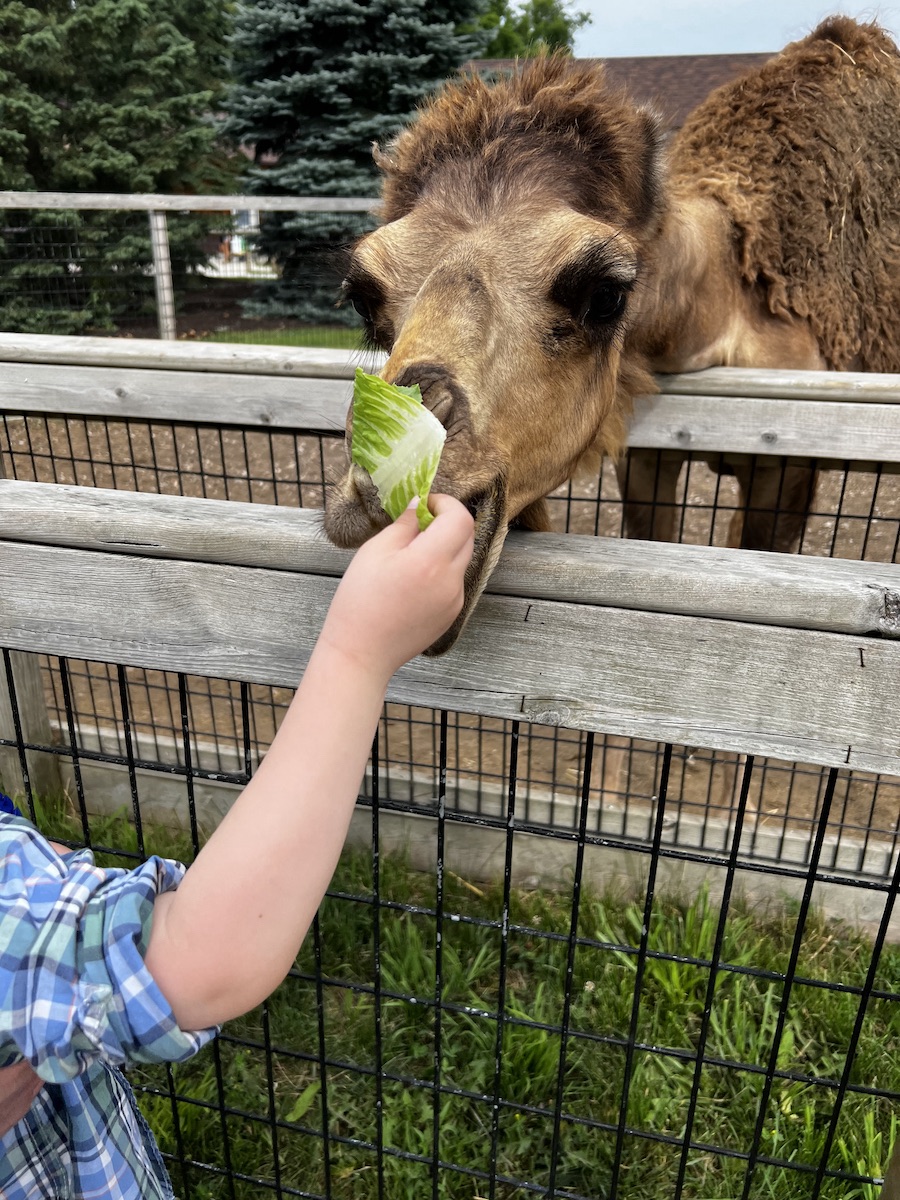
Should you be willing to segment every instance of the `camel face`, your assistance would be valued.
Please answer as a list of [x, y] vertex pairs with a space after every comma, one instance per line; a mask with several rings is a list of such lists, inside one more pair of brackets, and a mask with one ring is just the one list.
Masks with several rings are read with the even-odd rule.
[[[637, 269], [636, 250], [623, 232], [565, 209], [546, 211], [524, 206], [522, 210], [433, 239], [435, 221], [428, 211], [419, 211], [369, 236], [357, 249], [346, 287], [352, 296], [365, 296], [371, 334], [391, 355], [381, 375], [390, 382], [420, 385], [424, 401], [449, 431], [435, 487], [472, 504], [499, 485], [505, 495], [503, 516], [509, 521], [562, 482], [594, 438], [615, 399], [614, 383]], [[349, 480], [359, 494], [361, 510], [378, 527], [385, 522], [364, 471], [352, 467]], [[361, 522], [357, 531], [346, 528], [345, 543], [358, 544], [370, 531]], [[352, 440], [352, 420], [348, 418], [348, 439]]]
[[[617, 96], [610, 99], [598, 70], [550, 59], [537, 61], [517, 82], [488, 88], [477, 78], [449, 88], [378, 159], [385, 173], [384, 225], [361, 241], [354, 252], [343, 290], [364, 318], [369, 339], [390, 353], [383, 378], [403, 385], [416, 384], [449, 433], [434, 487], [468, 503], [476, 517], [476, 545], [462, 617], [431, 653], [452, 646], [495, 564], [510, 522], [546, 529], [542, 498], [565, 480], [588, 448], [617, 453], [624, 441], [625, 419], [618, 397], [621, 349], [638, 302], [643, 231], [656, 223], [656, 118]], [[340, 546], [355, 547], [387, 522], [365, 472], [350, 466], [328, 503], [326, 533]], [[573, 123], [572, 104], [583, 106], [583, 123]], [[564, 69], [566, 89], [554, 86]]]
[[[476, 517], [476, 552], [467, 595], [469, 609], [494, 565], [509, 523], [567, 479], [614, 409], [619, 361], [638, 274], [638, 251], [626, 232], [541, 196], [476, 217], [448, 211], [443, 203], [426, 204], [368, 236], [357, 248], [344, 287], [366, 318], [370, 338], [391, 353], [382, 374], [389, 382], [420, 385], [424, 402], [444, 424], [448, 434], [434, 488], [468, 503]], [[329, 536], [341, 545], [356, 546], [387, 522], [370, 479], [360, 467], [351, 466], [325, 517]], [[348, 417], [347, 440], [352, 444], [352, 419]], [[532, 528], [540, 514], [530, 514]]]

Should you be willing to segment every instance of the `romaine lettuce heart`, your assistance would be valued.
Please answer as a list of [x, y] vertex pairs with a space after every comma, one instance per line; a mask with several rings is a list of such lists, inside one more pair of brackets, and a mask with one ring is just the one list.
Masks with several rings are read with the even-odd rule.
[[407, 508], [414, 497], [418, 497], [417, 515], [420, 531], [434, 519], [427, 505], [427, 498], [437, 470], [446, 435], [444, 427], [423, 403], [418, 385], [407, 387], [394, 385], [356, 368], [353, 402], [352, 460], [368, 472], [376, 488], [383, 508], [394, 520]]

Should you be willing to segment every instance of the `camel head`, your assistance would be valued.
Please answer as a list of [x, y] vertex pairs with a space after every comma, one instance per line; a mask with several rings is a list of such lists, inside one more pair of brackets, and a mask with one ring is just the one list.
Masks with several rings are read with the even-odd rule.
[[[617, 454], [623, 449], [631, 396], [648, 385], [644, 373], [623, 360], [623, 343], [641, 305], [642, 285], [661, 218], [658, 120], [606, 84], [601, 67], [551, 55], [528, 62], [512, 78], [490, 86], [474, 76], [448, 85], [376, 159], [384, 177], [381, 226], [354, 247], [344, 285], [345, 297], [362, 315], [370, 342], [390, 353], [382, 377], [399, 385], [419, 384], [424, 402], [446, 426], [447, 438], [434, 490], [453, 494], [469, 506], [476, 518], [476, 549], [467, 579], [465, 609], [453, 627], [429, 652], [438, 654], [452, 646], [487, 581], [511, 523], [537, 529], [548, 527], [543, 497], [567, 479], [586, 451]], [[356, 547], [388, 522], [371, 482], [361, 469], [350, 464], [326, 510], [325, 531], [340, 546]]]

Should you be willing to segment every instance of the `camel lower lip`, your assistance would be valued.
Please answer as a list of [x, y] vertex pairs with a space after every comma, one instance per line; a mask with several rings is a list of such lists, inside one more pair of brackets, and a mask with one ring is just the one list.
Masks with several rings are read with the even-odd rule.
[[475, 518], [475, 546], [466, 576], [464, 609], [447, 631], [424, 652], [429, 656], [437, 656], [443, 654], [453, 646], [459, 636], [480, 596], [506, 535], [507, 525], [505, 507], [505, 478], [499, 474], [489, 488], [477, 493], [463, 502]]

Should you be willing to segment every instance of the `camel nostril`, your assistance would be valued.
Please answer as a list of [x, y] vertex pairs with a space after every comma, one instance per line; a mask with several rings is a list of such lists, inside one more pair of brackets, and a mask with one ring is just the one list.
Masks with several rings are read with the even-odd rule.
[[451, 396], [447, 395], [443, 395], [435, 403], [431, 403], [427, 396], [423, 396], [423, 401], [437, 419], [446, 427], [452, 412], [453, 404], [453, 400]]
[[392, 381], [399, 386], [408, 386], [417, 385], [420, 389], [424, 404], [446, 428], [455, 415], [455, 411], [463, 411], [467, 408], [465, 395], [451, 370], [444, 364], [425, 362], [415, 362], [408, 365], [401, 370]]
[[488, 493], [484, 492], [478, 492], [462, 502], [473, 518], [477, 520], [480, 512], [484, 506], [488, 498]]

